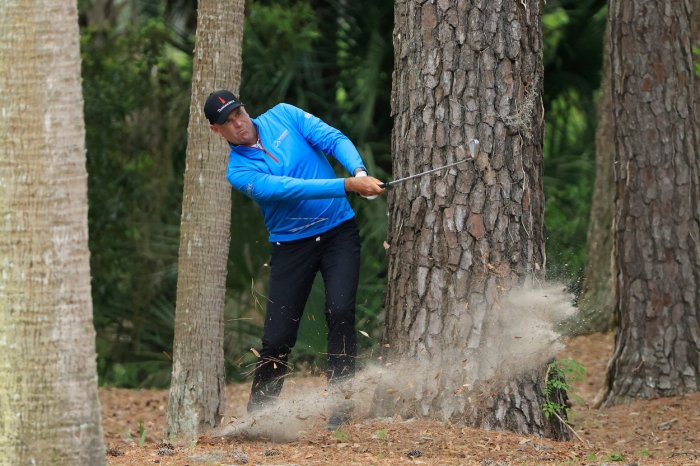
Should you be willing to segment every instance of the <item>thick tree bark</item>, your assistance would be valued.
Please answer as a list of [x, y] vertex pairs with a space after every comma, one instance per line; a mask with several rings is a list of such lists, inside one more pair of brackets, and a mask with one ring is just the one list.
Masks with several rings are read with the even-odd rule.
[[[384, 342], [390, 346], [390, 356], [425, 360], [442, 371], [434, 375], [416, 374], [416, 406], [402, 408], [404, 412], [472, 423], [476, 426], [559, 437], [566, 435], [560, 426], [549, 426], [541, 410], [546, 369], [542, 360], [537, 369], [507, 374], [497, 385], [481, 386], [479, 403], [462, 394], [467, 381], [494, 381], [493, 366], [470, 356], [500, 345], [501, 293], [531, 278], [542, 277], [545, 263], [544, 246], [542, 171], [543, 112], [541, 98], [543, 77], [541, 15], [542, 2], [441, 0], [435, 2], [395, 1], [395, 66], [391, 109], [395, 118], [392, 136], [393, 170], [396, 178], [466, 158], [470, 138], [480, 139], [482, 155], [474, 162], [442, 174], [399, 185], [390, 196], [389, 268]], [[381, 399], [386, 409], [396, 409], [391, 399]]]
[[97, 386], [95, 338], [92, 316], [87, 217], [87, 175], [85, 167], [85, 133], [80, 72], [80, 57], [77, 6], [74, 0], [5, 0], [0, 5], [0, 465], [99, 465], [105, 463]]
[[596, 176], [592, 201], [587, 243], [587, 258], [582, 295], [579, 301], [580, 312], [569, 333], [577, 335], [608, 331], [611, 327], [614, 306], [612, 284], [612, 266], [614, 200], [615, 196], [613, 167], [614, 161], [614, 134], [613, 130], [610, 61], [610, 22], [608, 21], [604, 36], [604, 51], [600, 98], [597, 111], [598, 119], [596, 133]]
[[675, 395], [699, 390], [700, 378], [700, 181], [698, 175], [700, 128], [694, 106], [695, 90], [691, 51], [691, 15], [689, 2], [652, 0], [620, 1], [611, 1], [613, 93], [616, 152], [615, 276], [617, 329], [614, 352], [609, 368], [605, 405], [611, 405], [633, 399]]
[[228, 149], [224, 141], [210, 131], [208, 123], [203, 114], [203, 105], [210, 92], [224, 88], [238, 92], [240, 80], [244, 1], [220, 2], [213, 0], [201, 0], [199, 4], [191, 103], [181, 225], [172, 380], [170, 389], [167, 434], [171, 436], [193, 436], [220, 423], [225, 410], [224, 337], [224, 324], [223, 320], [227, 264], [230, 234], [231, 187], [225, 177]]

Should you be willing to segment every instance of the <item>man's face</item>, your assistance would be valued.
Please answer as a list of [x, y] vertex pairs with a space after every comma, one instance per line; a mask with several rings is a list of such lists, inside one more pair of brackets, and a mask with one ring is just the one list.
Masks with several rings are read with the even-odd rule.
[[242, 105], [230, 112], [225, 122], [221, 124], [211, 124], [210, 126], [213, 132], [224, 138], [229, 142], [235, 145], [254, 145], [257, 141], [257, 131], [250, 118]]

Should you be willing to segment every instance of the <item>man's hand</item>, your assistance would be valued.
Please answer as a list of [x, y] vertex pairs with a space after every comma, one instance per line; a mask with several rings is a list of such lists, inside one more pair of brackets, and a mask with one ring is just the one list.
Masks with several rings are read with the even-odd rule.
[[344, 183], [346, 192], [354, 192], [365, 197], [378, 195], [384, 193], [384, 189], [380, 187], [381, 181], [371, 176], [353, 177], [345, 178]]

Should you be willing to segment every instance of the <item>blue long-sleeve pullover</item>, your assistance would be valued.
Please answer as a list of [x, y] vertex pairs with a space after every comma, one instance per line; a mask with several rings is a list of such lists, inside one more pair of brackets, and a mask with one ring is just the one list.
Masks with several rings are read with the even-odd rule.
[[360, 155], [349, 139], [338, 130], [328, 125], [318, 118], [290, 104], [279, 104], [252, 120], [258, 132], [262, 148], [230, 145], [231, 149], [228, 162], [227, 178], [234, 187], [256, 201], [262, 211], [270, 242], [282, 242], [305, 238], [324, 232], [355, 216], [346, 197], [343, 177], [338, 179], [325, 154], [333, 155], [350, 174], [354, 173], [357, 168], [364, 168]]

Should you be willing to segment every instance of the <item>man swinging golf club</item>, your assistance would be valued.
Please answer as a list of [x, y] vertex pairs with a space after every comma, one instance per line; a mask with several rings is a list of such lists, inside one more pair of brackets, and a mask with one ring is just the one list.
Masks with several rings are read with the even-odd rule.
[[[327, 378], [333, 389], [354, 376], [356, 351], [355, 308], [360, 262], [360, 241], [354, 213], [346, 197], [350, 191], [368, 197], [384, 193], [380, 180], [369, 176], [358, 151], [347, 137], [315, 116], [289, 104], [280, 104], [251, 120], [241, 101], [228, 90], [211, 92], [205, 103], [204, 112], [212, 131], [226, 140], [230, 148], [227, 177], [231, 185], [258, 203], [262, 212], [272, 248], [267, 305], [261, 349], [255, 369], [248, 407], [248, 412], [253, 412], [274, 401], [280, 393], [287, 370], [287, 358], [295, 343], [303, 311], [315, 277], [319, 270], [324, 281], [326, 297], [325, 314], [328, 330]], [[351, 408], [347, 403], [340, 403], [328, 418], [328, 429], [332, 430], [349, 421]], [[353, 177], [337, 178], [325, 154], [333, 155]]]

